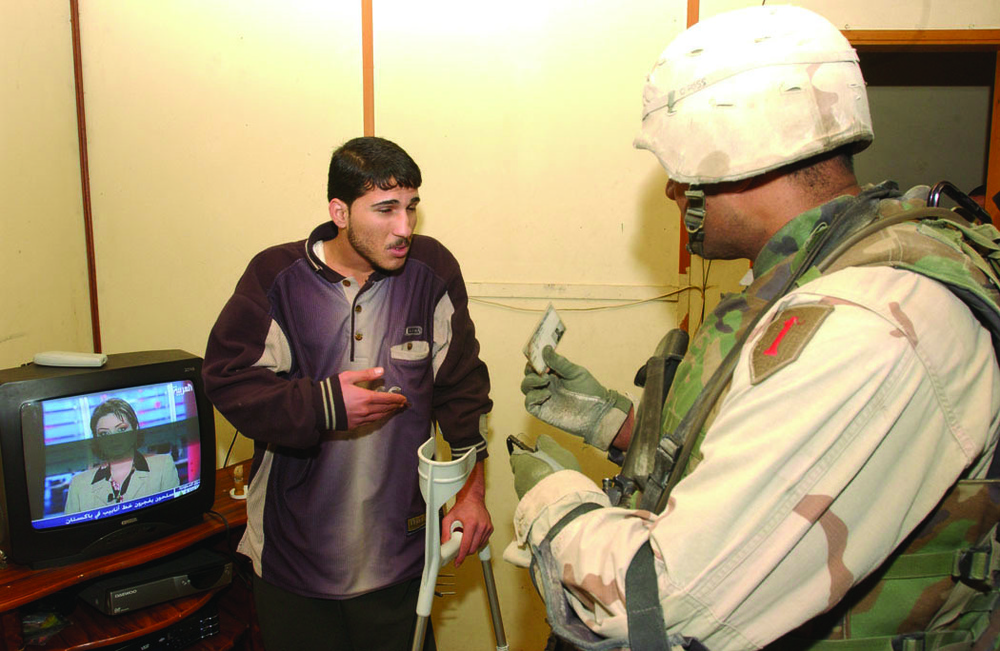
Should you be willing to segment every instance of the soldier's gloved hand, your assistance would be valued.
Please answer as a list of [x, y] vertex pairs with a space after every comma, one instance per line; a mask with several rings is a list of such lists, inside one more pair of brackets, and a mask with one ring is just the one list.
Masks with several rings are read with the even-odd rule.
[[567, 469], [580, 471], [580, 466], [575, 456], [557, 443], [549, 435], [541, 434], [536, 443], [537, 447], [535, 451], [529, 451], [516, 448], [511, 453], [510, 462], [514, 477], [514, 487], [519, 499], [540, 481], [552, 473]]
[[607, 450], [631, 410], [631, 400], [617, 392], [605, 388], [584, 368], [571, 362], [555, 352], [551, 346], [543, 348], [543, 358], [549, 368], [545, 374], [540, 375], [528, 364], [520, 389], [525, 395], [525, 407], [528, 412], [544, 422], [574, 435], [583, 437], [585, 442], [602, 450]]

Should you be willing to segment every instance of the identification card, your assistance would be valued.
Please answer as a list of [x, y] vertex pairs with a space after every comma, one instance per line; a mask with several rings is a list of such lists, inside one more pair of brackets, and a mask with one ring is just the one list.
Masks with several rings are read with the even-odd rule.
[[555, 349], [565, 332], [566, 328], [551, 302], [524, 348], [524, 353], [532, 367], [539, 374], [544, 374], [546, 367], [542, 353], [545, 346], [551, 346]]

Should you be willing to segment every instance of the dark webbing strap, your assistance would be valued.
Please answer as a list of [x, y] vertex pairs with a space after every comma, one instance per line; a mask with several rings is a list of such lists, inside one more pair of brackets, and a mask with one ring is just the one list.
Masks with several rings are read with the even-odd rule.
[[[557, 593], [562, 599], [557, 603], [546, 603], [554, 635], [573, 644], [574, 648], [606, 651], [629, 648], [635, 651], [708, 651], [697, 639], [679, 635], [667, 636], [659, 599], [655, 562], [651, 545], [648, 540], [638, 549], [626, 571], [625, 585], [627, 618], [629, 631], [628, 641], [621, 639], [602, 639], [596, 636], [577, 618], [578, 628], [562, 617], [575, 617], [566, 600], [562, 588], [551, 595], [554, 600]], [[539, 547], [539, 553], [546, 559], [539, 564], [533, 553], [531, 574], [534, 582], [536, 570], [542, 570], [555, 561], [550, 552], [552, 542], [566, 526], [581, 515], [603, 507], [596, 503], [583, 503], [574, 508], [559, 520], [547, 533]], [[559, 586], [559, 575], [542, 576], [542, 581], [552, 583], [551, 587]]]
[[654, 557], [650, 542], [647, 540], [636, 552], [627, 570], [625, 583], [626, 593], [626, 606], [630, 647], [635, 650], [666, 651], [670, 648], [665, 627], [662, 608], [659, 599]]
[[[540, 546], [551, 542], [562, 530], [566, 526], [572, 521], [581, 515], [601, 507], [598, 503], [588, 502], [577, 506], [564, 516], [554, 525], [550, 529], [540, 544]], [[532, 555], [529, 569], [529, 573], [537, 591], [541, 594], [543, 593], [535, 581], [535, 573], [534, 569], [537, 562], [536, 556]]]
[[589, 502], [578, 505], [559, 520], [547, 533], [542, 542], [552, 541], [562, 530], [566, 526], [576, 518], [586, 513], [596, 509], [603, 508], [599, 503]]
[[[564, 516], [554, 525], [548, 531], [539, 546], [549, 548], [553, 539], [561, 532], [564, 527], [581, 515], [601, 507], [598, 503], [589, 502], [578, 505]], [[536, 572], [538, 563], [538, 559], [534, 553], [532, 556], [529, 567], [529, 575], [535, 588], [539, 595], [545, 596], [545, 592], [536, 580]], [[552, 605], [546, 602], [546, 607], [551, 613]]]

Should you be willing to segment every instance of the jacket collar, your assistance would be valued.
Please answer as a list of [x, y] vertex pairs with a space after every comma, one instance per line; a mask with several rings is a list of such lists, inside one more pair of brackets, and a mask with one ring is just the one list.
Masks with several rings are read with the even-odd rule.
[[[137, 449], [133, 456], [133, 471], [149, 472], [150, 468], [146, 459]], [[111, 469], [110, 463], [100, 467], [95, 473], [92, 483], [93, 485], [102, 481], [110, 480], [111, 476]]]

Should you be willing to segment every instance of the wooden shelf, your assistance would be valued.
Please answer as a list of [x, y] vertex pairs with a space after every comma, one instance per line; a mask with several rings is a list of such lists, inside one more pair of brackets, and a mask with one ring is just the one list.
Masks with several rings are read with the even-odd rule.
[[70, 624], [41, 646], [26, 645], [25, 651], [79, 651], [98, 648], [110, 644], [119, 644], [161, 630], [194, 614], [214, 596], [214, 592], [209, 591], [115, 616], [105, 615], [91, 606], [81, 602], [69, 616]]
[[[125, 551], [61, 567], [34, 570], [13, 564], [0, 571], [0, 639], [3, 649], [14, 651], [22, 648], [21, 620], [18, 608], [60, 591], [105, 575], [138, 566], [208, 541], [229, 547], [232, 529], [241, 529], [246, 522], [245, 502], [230, 498], [233, 466], [217, 470], [215, 499], [212, 512], [204, 516], [202, 522], [150, 543]], [[114, 616], [105, 615], [82, 601], [78, 603], [69, 617], [71, 624], [41, 646], [23, 647], [28, 651], [64, 651], [93, 649], [138, 638], [165, 628], [194, 614], [215, 596], [219, 596], [220, 632], [191, 648], [201, 651], [221, 651], [231, 647], [248, 629], [249, 592], [238, 576], [229, 586]]]

